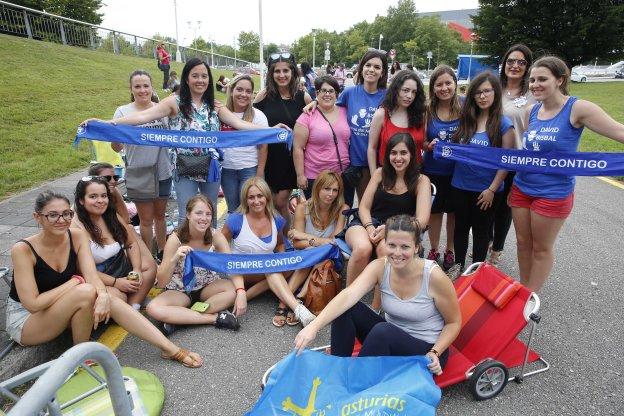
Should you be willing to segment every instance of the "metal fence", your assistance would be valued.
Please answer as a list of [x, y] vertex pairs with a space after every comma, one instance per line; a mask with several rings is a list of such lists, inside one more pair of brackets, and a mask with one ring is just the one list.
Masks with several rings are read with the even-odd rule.
[[[75, 46], [114, 53], [122, 55], [137, 56], [156, 59], [156, 45], [161, 41], [157, 39], [147, 38], [136, 35], [110, 29], [17, 5], [0, 0], [0, 33]], [[210, 67], [233, 69], [243, 72], [247, 69], [256, 68], [257, 64], [207, 51], [180, 46], [181, 58], [183, 62], [191, 58], [197, 57], [209, 63]], [[176, 45], [162, 40], [169, 51], [175, 53]]]

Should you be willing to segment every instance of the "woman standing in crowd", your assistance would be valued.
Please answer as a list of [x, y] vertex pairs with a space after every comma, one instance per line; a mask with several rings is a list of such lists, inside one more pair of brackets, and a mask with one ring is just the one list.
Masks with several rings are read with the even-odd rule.
[[396, 60], [394, 60], [391, 65], [390, 70], [390, 74], [388, 82], [391, 83], [392, 81], [395, 77], [398, 72], [401, 71], [401, 63]]
[[349, 164], [349, 143], [350, 131], [345, 108], [336, 106], [336, 102], [339, 86], [337, 82], [333, 77], [325, 75], [316, 79], [318, 98], [317, 111], [309, 114], [302, 113], [297, 120], [294, 130], [293, 156], [295, 169], [297, 174], [297, 186], [304, 191], [306, 198], [311, 196], [312, 186], [316, 178], [322, 171], [327, 170], [341, 174]]
[[[502, 87], [502, 97], [503, 113], [513, 121], [515, 139], [514, 148], [522, 150], [522, 134], [526, 129], [526, 109], [536, 102], [529, 90], [529, 69], [532, 64], [532, 52], [528, 47], [522, 44], [512, 45], [504, 56], [501, 64], [500, 79]], [[491, 243], [491, 252], [488, 260], [493, 264], [497, 264], [504, 248], [505, 241], [512, 221], [511, 209], [507, 202], [508, 196], [514, 180], [515, 172], [508, 172], [504, 182], [504, 187], [502, 201], [496, 208], [493, 225], [490, 231], [489, 239]]]
[[[504, 177], [508, 173], [504, 170], [488, 169], [465, 163], [456, 162], [451, 183], [452, 187], [451, 194], [455, 215], [454, 241], [457, 266], [449, 274], [453, 275], [463, 270], [467, 253], [470, 230], [472, 229], [473, 243], [473, 258], [475, 262], [484, 261], [487, 255], [489, 230], [492, 224], [495, 208], [501, 202]], [[495, 147], [512, 148], [514, 139], [513, 124], [502, 112], [501, 87], [497, 77], [490, 72], [483, 72], [474, 78], [469, 85], [458, 128], [453, 137], [453, 141], [469, 146]]]
[[159, 42], [156, 48], [157, 57], [158, 61], [158, 67], [163, 73], [163, 89], [167, 89], [169, 78], [170, 63], [171, 55], [167, 51], [163, 43]]
[[367, 150], [368, 164], [371, 176], [380, 165], [389, 139], [397, 133], [409, 133], [416, 145], [416, 161], [420, 165], [422, 158], [422, 154], [425, 131], [425, 121], [426, 99], [423, 85], [419, 77], [412, 71], [398, 71], [387, 91], [381, 106], [375, 111], [371, 125]]
[[[587, 127], [602, 136], [624, 143], [624, 125], [615, 121], [599, 107], [595, 104], [569, 95], [567, 87], [570, 76], [570, 71], [562, 60], [556, 57], [549, 56], [538, 59], [531, 67], [529, 79], [529, 89], [538, 103], [530, 108], [527, 119], [527, 128], [523, 136], [523, 149], [538, 152], [561, 151], [577, 151], [583, 128]], [[554, 260], [553, 250], [557, 236], [573, 207], [575, 179], [573, 176], [517, 172], [509, 198], [517, 240], [518, 259], [521, 282], [530, 290], [539, 291], [550, 273]]]
[[[360, 202], [358, 211], [359, 217], [351, 221], [346, 232], [346, 241], [352, 252], [347, 268], [347, 285], [353, 283], [369, 262], [374, 249], [378, 257], [385, 256], [385, 221], [392, 216], [401, 214], [415, 215], [419, 228], [424, 228], [428, 224], [431, 204], [431, 189], [429, 180], [425, 175], [420, 175], [417, 162], [416, 148], [412, 137], [407, 133], [396, 133], [390, 140], [387, 146], [382, 167], [375, 170], [372, 177]], [[380, 305], [379, 293], [376, 291], [372, 307], [378, 311]]]
[[[192, 58], [185, 65], [182, 73], [180, 94], [167, 97], [158, 104], [142, 111], [133, 113], [108, 122], [117, 124], [140, 125], [165, 117], [169, 117], [169, 128], [173, 130], [216, 131], [220, 130], [220, 120], [239, 130], [247, 130], [261, 128], [258, 126], [244, 121], [233, 114], [226, 107], [221, 107], [217, 110], [214, 105], [214, 97], [213, 80], [209, 66], [198, 58]], [[218, 152], [214, 149], [202, 148], [177, 148], [175, 179], [175, 184], [178, 206], [178, 212], [185, 212], [186, 204], [190, 198], [199, 192], [203, 194], [216, 204], [220, 185], [216, 176], [207, 174], [218, 156]], [[215, 221], [212, 227], [216, 227]]]
[[224, 75], [220, 75], [218, 79], [215, 84], [215, 87], [217, 91], [222, 92], [226, 92], [226, 89], [228, 85], [228, 81], [226, 77]]
[[315, 85], [315, 80], [317, 79], [317, 75], [311, 67], [307, 62], [302, 62], [300, 65], [301, 71], [301, 75], [305, 81], [306, 90], [312, 99], [316, 99], [317, 95]]
[[[167, 202], [171, 192], [172, 178], [172, 167], [168, 156], [167, 149], [153, 146], [145, 146], [116, 143], [111, 143], [112, 149], [118, 152], [125, 148], [126, 160], [126, 176], [128, 195], [135, 204], [139, 216], [141, 238], [148, 248], [151, 247], [155, 234], [158, 253], [161, 257], [166, 239], [166, 212]], [[116, 109], [113, 119], [117, 119], [152, 108], [157, 105], [152, 99], [153, 90], [151, 75], [143, 70], [136, 70], [130, 76], [131, 102]], [[154, 195], [141, 195], [140, 188], [145, 176], [153, 178], [155, 174], [158, 179], [158, 188]], [[167, 125], [167, 118], [160, 118], [141, 125], [139, 127], [164, 129]]]
[[442, 159], [433, 159], [433, 151], [438, 142], [450, 142], [459, 125], [459, 119], [461, 112], [461, 101], [457, 93], [457, 80], [454, 70], [446, 65], [440, 65], [434, 69], [430, 77], [429, 90], [430, 99], [427, 114], [427, 122], [425, 148], [423, 159], [423, 171], [436, 187], [437, 193], [431, 209], [431, 215], [428, 232], [431, 248], [427, 256], [429, 260], [439, 261], [439, 246], [443, 217], [446, 212], [446, 246], [442, 262], [443, 269], [447, 270], [455, 264], [454, 245], [454, 238], [455, 216], [450, 198], [451, 190], [451, 180], [454, 168], [454, 162]]
[[[209, 324], [219, 328], [238, 330], [240, 326], [236, 317], [245, 313], [247, 306], [243, 277], [239, 275], [231, 276], [231, 279], [223, 279], [214, 271], [199, 267], [194, 267], [195, 279], [194, 285], [188, 293], [182, 280], [186, 255], [191, 251], [196, 250], [224, 253], [230, 253], [230, 247], [224, 236], [217, 230], [211, 231], [214, 209], [212, 204], [204, 195], [196, 195], [187, 202], [185, 219], [181, 227], [171, 234], [167, 241], [162, 263], [159, 268], [157, 277], [158, 286], [167, 289], [148, 304], [147, 311], [151, 317], [164, 323], [165, 334], [172, 334], [176, 325]], [[188, 308], [197, 302], [207, 303], [206, 311], [200, 312]], [[234, 314], [225, 309], [234, 305]]]
[[[349, 208], [344, 202], [343, 192], [344, 188], [340, 175], [332, 171], [325, 170], [320, 173], [311, 187], [311, 197], [305, 202], [297, 205], [294, 220], [294, 227], [287, 233], [296, 249], [304, 249], [312, 247], [316, 247], [333, 242], [336, 235], [344, 229], [345, 219], [341, 212]], [[297, 269], [287, 283], [293, 293], [303, 284], [310, 272], [311, 268]], [[292, 311], [288, 311], [286, 323], [292, 326], [298, 323]], [[285, 307], [281, 303], [279, 307]]]
[[[286, 222], [274, 209], [270, 187], [263, 179], [256, 177], [246, 180], [241, 191], [241, 204], [239, 211], [229, 215], [222, 229], [222, 233], [231, 245], [232, 253], [241, 254], [267, 254], [284, 251], [284, 243]], [[278, 272], [256, 276], [246, 276], [246, 281], [257, 281], [247, 292], [247, 300], [250, 300], [270, 288], [280, 301], [293, 311], [297, 320], [305, 326], [315, 317], [309, 310], [296, 299], [289, 287], [283, 274]], [[280, 327], [285, 326], [287, 310], [279, 305], [272, 320], [273, 326]]]
[[[362, 344], [359, 357], [425, 355], [431, 360], [427, 367], [434, 374], [441, 374], [448, 357], [448, 348], [459, 334], [461, 323], [461, 315], [453, 284], [435, 262], [421, 259], [416, 255], [420, 242], [421, 228], [413, 218], [407, 215], [393, 216], [386, 223], [386, 236], [387, 257], [376, 259], [365, 269], [355, 282], [337, 295], [324, 309], [315, 320], [296, 336], [295, 347], [299, 352], [312, 342], [320, 329], [331, 322], [331, 355], [351, 357], [356, 337]], [[381, 299], [385, 318], [376, 313], [359, 300], [378, 284], [381, 288]]]
[[[282, 123], [293, 129], [296, 121], [301, 114], [304, 106], [312, 100], [308, 94], [298, 89], [298, 71], [294, 56], [288, 52], [270, 54], [265, 88], [258, 93], [254, 102], [254, 106], [264, 112], [270, 125]], [[268, 144], [268, 152], [265, 170], [265, 178], [271, 189], [275, 206], [279, 213], [288, 221], [290, 216], [288, 209], [288, 201], [291, 190], [297, 187], [296, 174], [291, 153], [286, 143]]]
[[[264, 173], [267, 157], [267, 144], [264, 145], [223, 149], [223, 155], [221, 178], [221, 184], [228, 207], [228, 213], [234, 212], [240, 206], [240, 194], [243, 182], [254, 176], [264, 177]], [[227, 90], [227, 96], [226, 107], [238, 117], [249, 123], [268, 128], [268, 120], [262, 111], [253, 108], [252, 101], [254, 86], [253, 79], [248, 75], [239, 75], [233, 79]], [[221, 123], [221, 131], [235, 130], [226, 123]]]
[[162, 358], [178, 361], [188, 367], [200, 367], [204, 361], [199, 355], [178, 347], [170, 341], [140, 313], [118, 298], [111, 297], [98, 275], [92, 255], [87, 234], [81, 230], [69, 229], [74, 213], [70, 208], [69, 200], [64, 196], [48, 190], [38, 195], [35, 204], [34, 218], [41, 229], [37, 234], [15, 243], [11, 251], [14, 274], [6, 309], [7, 331], [14, 340], [22, 345], [38, 345], [54, 339], [69, 327], [75, 344], [89, 341], [92, 328], [96, 330], [100, 322], [107, 322], [111, 318], [123, 328], [160, 349]]
[[[156, 264], [151, 256], [146, 261], [142, 260], [141, 248], [137, 240], [134, 230], [118, 216], [112, 201], [112, 196], [106, 179], [98, 176], [88, 176], [81, 179], [76, 186], [74, 205], [77, 215], [72, 221], [71, 227], [83, 230], [88, 234], [90, 247], [100, 278], [104, 284], [110, 288], [109, 293], [128, 303], [138, 310], [154, 283], [156, 275]], [[130, 271], [138, 272], [140, 278], [136, 281], [127, 279]]]

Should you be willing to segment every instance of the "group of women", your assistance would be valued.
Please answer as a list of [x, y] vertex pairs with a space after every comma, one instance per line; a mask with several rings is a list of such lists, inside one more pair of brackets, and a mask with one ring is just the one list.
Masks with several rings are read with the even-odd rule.
[[[205, 131], [281, 127], [294, 130], [293, 152], [284, 143], [228, 149], [222, 154], [215, 149], [177, 149], [173, 165], [159, 149], [113, 144], [115, 151], [124, 148], [129, 168], [151, 166], [158, 177], [157, 193], [150, 199], [136, 201], [141, 224], [141, 239], [128, 224], [128, 215], [116, 185], [118, 178], [110, 165], [98, 164], [77, 185], [73, 210], [65, 197], [46, 191], [36, 200], [34, 217], [41, 226], [40, 233], [17, 243], [12, 250], [15, 273], [7, 310], [7, 330], [15, 340], [27, 345], [48, 341], [70, 326], [75, 343], [87, 340], [93, 327], [112, 316], [122, 326], [161, 349], [163, 356], [193, 367], [201, 365], [201, 356], [175, 346], [137, 311], [153, 283], [167, 289], [148, 304], [147, 313], [162, 323], [166, 334], [181, 324], [208, 324], [237, 330], [248, 300], [269, 289], [280, 299], [272, 324], [278, 326], [304, 324], [295, 342], [299, 350], [311, 342], [320, 328], [332, 321], [332, 353], [349, 356], [355, 337], [363, 342], [362, 355], [429, 355], [431, 372], [440, 373], [447, 357], [447, 349], [459, 332], [461, 317], [452, 284], [438, 265], [461, 270], [465, 266], [470, 231], [473, 237], [472, 261], [499, 260], [512, 216], [516, 232], [521, 282], [531, 290], [540, 290], [552, 267], [554, 241], [573, 205], [573, 177], [478, 168], [473, 165], [432, 158], [432, 152], [440, 143], [453, 142], [468, 146], [515, 148], [531, 151], [576, 150], [584, 126], [624, 143], [624, 128], [594, 104], [568, 96], [569, 69], [557, 57], [544, 57], [533, 62], [531, 51], [524, 45], [513, 45], [504, 57], [499, 78], [488, 71], [473, 78], [464, 97], [459, 96], [455, 72], [442, 64], [431, 73], [428, 102], [422, 82], [412, 71], [396, 69], [389, 87], [386, 54], [370, 49], [361, 59], [355, 85], [339, 94], [340, 86], [331, 75], [314, 78], [316, 101], [299, 88], [298, 69], [293, 55], [285, 52], [269, 55], [267, 85], [253, 98], [254, 82], [248, 75], [237, 76], [228, 84], [226, 105], [215, 102], [210, 66], [198, 59], [188, 60], [182, 73], [179, 93], [154, 104], [150, 75], [136, 70], [129, 79], [133, 102], [118, 108], [111, 123]], [[344, 238], [352, 251], [347, 270], [347, 287], [315, 318], [296, 295], [310, 270], [224, 278], [213, 271], [196, 267], [193, 288], [183, 287], [182, 274], [184, 257], [192, 250], [263, 254], [287, 250], [288, 243], [302, 250]], [[164, 208], [174, 182], [181, 225], [166, 239], [164, 227]], [[222, 185], [230, 213], [221, 230], [216, 230], [215, 210], [218, 188]], [[289, 204], [292, 189], [302, 188], [307, 199], [299, 198], [291, 223]], [[428, 229], [431, 247], [426, 260], [419, 259], [422, 233]], [[163, 261], [158, 267], [150, 254], [153, 231]], [[342, 212], [353, 205], [355, 193], [359, 202], [356, 216], [347, 224]], [[374, 287], [373, 311], [357, 301]], [[438, 252], [444, 213], [447, 239], [444, 253]], [[539, 130], [556, 131], [554, 137], [540, 142]], [[204, 168], [202, 175], [184, 167], [199, 164]], [[204, 305], [202, 313], [188, 308], [198, 302]], [[438, 191], [432, 206], [432, 183]], [[385, 316], [376, 313], [382, 306]]]

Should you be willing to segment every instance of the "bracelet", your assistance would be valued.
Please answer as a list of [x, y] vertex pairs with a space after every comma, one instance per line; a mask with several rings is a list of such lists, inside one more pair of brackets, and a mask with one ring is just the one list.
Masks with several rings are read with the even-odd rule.
[[431, 352], [439, 358], [440, 357], [440, 353], [436, 350], [433, 348], [432, 348], [428, 351]]
[[72, 275], [72, 278], [76, 278], [74, 279], [78, 280], [79, 284], [81, 284], [86, 283], [85, 279], [82, 276], [78, 275]]
[[366, 230], [369, 226], [373, 226], [374, 228], [374, 224], [371, 222], [373, 221], [369, 222], [363, 225]]
[[492, 190], [488, 187], [489, 188], [485, 189], [493, 193], [494, 195], [495, 191]]
[[236, 290], [237, 294], [239, 290], [240, 291], [246, 292], [246, 289], [243, 287], [238, 287], [240, 288], [236, 288], [235, 292]]

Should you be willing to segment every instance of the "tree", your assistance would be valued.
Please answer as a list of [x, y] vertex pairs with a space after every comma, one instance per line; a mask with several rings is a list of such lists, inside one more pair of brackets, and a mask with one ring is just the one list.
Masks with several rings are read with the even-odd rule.
[[238, 39], [239, 51], [238, 56], [240, 59], [252, 62], [258, 62], [259, 58], [259, 35], [253, 31], [247, 32], [243, 31], [239, 33]]
[[555, 1], [531, 0], [480, 0], [479, 13], [472, 19], [479, 37], [478, 44], [479, 50], [495, 57], [501, 57], [510, 46], [516, 43], [526, 43], [537, 55], [552, 54], [560, 56], [570, 67], [596, 59], [614, 60], [624, 56], [624, 5], [621, 1], [607, 0], [577, 0]]
[[97, 12], [102, 6], [102, 0], [11, 0], [12, 3], [19, 5], [69, 18], [86, 22], [98, 25], [102, 22], [102, 18], [103, 14]]
[[431, 63], [432, 68], [440, 64], [444, 63], [454, 67], [457, 60], [457, 55], [465, 46], [458, 33], [448, 28], [445, 24], [441, 23], [437, 16], [418, 17], [414, 34], [414, 38], [403, 43], [403, 47], [406, 53], [405, 58], [399, 57], [400, 62], [411, 62], [413, 57], [413, 64], [419, 68], [423, 68], [428, 67], [427, 52], [431, 51], [433, 55]]

